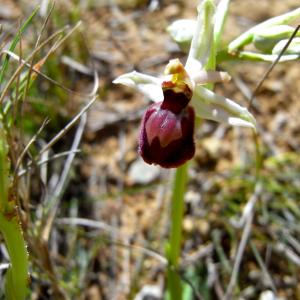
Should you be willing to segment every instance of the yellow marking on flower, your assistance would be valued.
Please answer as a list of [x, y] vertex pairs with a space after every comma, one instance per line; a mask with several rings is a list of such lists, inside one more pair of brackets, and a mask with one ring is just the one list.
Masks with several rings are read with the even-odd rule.
[[162, 85], [163, 90], [171, 89], [176, 93], [184, 93], [189, 99], [192, 95], [192, 83], [190, 78], [183, 65], [180, 61], [179, 59], [172, 59], [174, 60], [170, 60], [165, 69], [164, 73], [166, 76], [171, 75], [170, 79], [166, 81], [163, 82]]

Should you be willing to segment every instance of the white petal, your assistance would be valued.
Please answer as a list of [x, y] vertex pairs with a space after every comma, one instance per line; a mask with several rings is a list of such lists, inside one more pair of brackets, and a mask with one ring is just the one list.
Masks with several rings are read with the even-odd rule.
[[207, 119], [236, 126], [250, 127], [256, 129], [256, 122], [254, 118], [250, 112], [246, 108], [239, 105], [233, 101], [229, 99], [222, 96], [218, 95], [207, 89], [199, 85], [195, 88], [192, 100], [192, 105], [194, 106], [196, 113], [200, 118]]
[[224, 28], [224, 27], [228, 13], [229, 8], [230, 0], [220, 0], [217, 6], [214, 18], [215, 18], [214, 33], [214, 38], [215, 48], [217, 51], [219, 50], [220, 42]]
[[203, 63], [198, 60], [192, 57], [190, 57], [187, 62], [185, 66], [185, 68], [187, 72], [191, 79], [193, 79], [195, 82], [198, 78], [200, 73], [201, 75], [203, 70]]
[[147, 98], [155, 102], [158, 102], [163, 101], [164, 96], [163, 95], [162, 86], [161, 88], [162, 79], [134, 71], [133, 72], [127, 73], [120, 76], [113, 81], [113, 83], [118, 84], [122, 84], [129, 87], [133, 88], [138, 91], [139, 91], [144, 94]]
[[227, 122], [228, 120], [228, 124], [233, 126], [248, 127], [255, 128], [255, 124], [251, 123], [248, 121], [246, 121], [240, 118], [234, 117], [228, 117]]
[[167, 29], [168, 33], [170, 34], [172, 38], [180, 47], [183, 51], [187, 53], [189, 51], [192, 39], [195, 31], [196, 25], [196, 20], [185, 19], [181, 19], [181, 20], [174, 21]]
[[[186, 69], [189, 74], [194, 75], [196, 70], [205, 66], [208, 60], [210, 53], [214, 40], [213, 33], [214, 27], [214, 23], [213, 16], [215, 12], [215, 7], [213, 1], [209, 0], [205, 0], [198, 6], [198, 14], [196, 27], [191, 45], [191, 48], [188, 57], [186, 65]], [[198, 60], [198, 65], [195, 65]]]
[[227, 72], [211, 71], [200, 70], [199, 72], [192, 77], [193, 81], [197, 84], [218, 83], [216, 82], [227, 82], [231, 80], [231, 77]]

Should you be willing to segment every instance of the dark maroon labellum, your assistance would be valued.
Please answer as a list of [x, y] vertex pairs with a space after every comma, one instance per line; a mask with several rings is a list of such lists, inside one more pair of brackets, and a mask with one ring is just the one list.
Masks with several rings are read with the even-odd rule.
[[141, 125], [141, 129], [139, 139], [139, 153], [145, 161], [150, 164], [157, 164], [165, 168], [174, 168], [183, 164], [194, 156], [195, 150], [195, 146], [193, 137], [194, 133], [195, 114], [194, 109], [190, 106], [188, 106], [189, 99], [182, 93], [176, 93], [171, 90], [166, 90], [164, 93], [165, 98], [163, 102], [152, 104], [147, 110], [144, 115]]

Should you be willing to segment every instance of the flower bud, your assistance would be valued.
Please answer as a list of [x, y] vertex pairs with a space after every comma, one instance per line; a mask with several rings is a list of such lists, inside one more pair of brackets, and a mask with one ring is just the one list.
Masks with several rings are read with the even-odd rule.
[[[300, 55], [300, 39], [299, 37], [293, 39], [286, 50], [285, 50], [284, 54], [290, 55], [291, 54], [295, 54]], [[286, 45], [288, 41], [288, 39], [284, 39], [286, 40], [282, 40], [275, 45], [272, 51], [272, 54], [274, 54], [278, 55]]]
[[264, 28], [259, 29], [258, 31], [254, 33], [253, 38], [253, 42], [256, 48], [264, 52], [271, 52], [273, 48], [280, 40], [289, 38], [293, 33], [295, 29], [291, 26], [285, 25], [279, 25], [275, 26]]
[[188, 53], [194, 33], [196, 29], [196, 24], [198, 23], [194, 20], [184, 19], [180, 20], [178, 20], [173, 22], [167, 29], [168, 33], [170, 34], [172, 38], [179, 46], [183, 52]]

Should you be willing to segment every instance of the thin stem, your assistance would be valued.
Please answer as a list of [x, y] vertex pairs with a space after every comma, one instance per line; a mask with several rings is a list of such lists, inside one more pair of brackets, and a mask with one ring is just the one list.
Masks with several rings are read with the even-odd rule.
[[0, 122], [0, 170], [1, 168], [0, 177], [0, 231], [3, 236], [10, 259], [10, 266], [6, 275], [5, 294], [5, 299], [12, 300], [22, 300], [26, 298], [28, 279], [28, 257], [25, 242], [23, 237], [22, 230], [16, 208], [15, 207], [15, 202], [14, 197], [9, 197], [9, 190], [10, 186], [8, 178], [9, 178], [9, 169], [10, 169], [8, 157], [8, 148], [4, 131], [2, 128], [2, 124]]
[[185, 194], [188, 176], [187, 177], [188, 169], [188, 165], [187, 163], [180, 167], [176, 169], [174, 184], [173, 188], [171, 218], [171, 230], [169, 240], [167, 247], [167, 257], [169, 262], [168, 273], [167, 271], [168, 281], [168, 290], [170, 299], [175, 299], [182, 300], [182, 288], [181, 281], [180, 277], [178, 273], [178, 267], [181, 248], [182, 234], [182, 223], [184, 211], [184, 194]]
[[[234, 53], [230, 53], [225, 50], [222, 50], [218, 52], [216, 57], [217, 65], [221, 64], [224, 62], [229, 61], [233, 61], [240, 62], [238, 61], [257, 62], [269, 62], [274, 63], [274, 61], [278, 58], [278, 54], [266, 54], [248, 51], [239, 51]], [[286, 54], [281, 56], [278, 62], [283, 62], [296, 60], [300, 59], [298, 54]]]
[[262, 166], [263, 160], [263, 159], [260, 147], [259, 141], [259, 137], [256, 131], [253, 130], [253, 138], [255, 145], [255, 178], [257, 183], [260, 179], [260, 174]]
[[[36, 14], [39, 10], [39, 6], [37, 6], [34, 10], [30, 17], [28, 18], [20, 28], [18, 33], [16, 35], [12, 41], [10, 46], [9, 47], [9, 51], [11, 51], [13, 52], [21, 38], [21, 37], [24, 32], [28, 27], [31, 24], [32, 20]], [[9, 56], [6, 54], [3, 61], [0, 73], [0, 86], [3, 82], [4, 76], [8, 66], [9, 62]]]
[[28, 275], [28, 255], [21, 228], [17, 216], [16, 216], [11, 219], [0, 214], [0, 230], [3, 236], [9, 254], [10, 260], [10, 267], [6, 276], [6, 284], [5, 288], [6, 294], [6, 299], [13, 300], [20, 300], [25, 299], [27, 293]]

